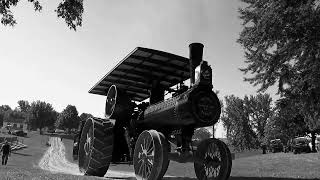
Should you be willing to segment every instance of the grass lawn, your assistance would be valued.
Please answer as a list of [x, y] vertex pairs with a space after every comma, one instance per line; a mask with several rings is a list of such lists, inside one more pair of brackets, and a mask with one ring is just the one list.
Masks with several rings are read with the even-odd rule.
[[47, 139], [48, 141], [48, 136], [39, 135], [39, 132], [29, 132], [27, 137], [24, 138], [20, 137], [18, 138], [23, 141], [28, 147], [24, 149], [13, 152], [9, 158], [7, 166], [0, 166], [0, 180], [42, 180], [63, 180], [68, 179], [73, 180], [98, 179], [102, 178], [95, 178], [82, 176], [78, 176], [62, 174], [53, 174], [47, 171], [40, 169], [38, 166], [39, 161], [44, 153], [48, 147], [46, 145]]
[[[236, 153], [235, 156], [237, 158], [233, 161], [233, 165], [230, 180], [284, 180], [307, 179], [320, 179], [320, 153], [298, 154], [296, 155], [292, 153], [276, 153], [262, 154], [260, 150], [255, 150], [250, 152]], [[164, 179], [170, 180], [187, 179], [197, 179], [194, 172], [193, 163], [187, 163], [183, 164], [171, 161], [166, 175], [173, 176], [178, 176], [174, 178], [167, 177]], [[120, 165], [111, 165], [109, 169], [114, 170], [133, 172], [133, 167], [126, 164], [122, 164]], [[67, 156], [68, 159], [72, 160], [72, 140], [63, 139], [66, 146]]]
[[[279, 153], [262, 155], [260, 151], [251, 152], [237, 153], [233, 165], [230, 180], [286, 180], [309, 179], [316, 179], [320, 180], [320, 153], [301, 154], [295, 155], [291, 153]], [[48, 136], [40, 136], [38, 132], [30, 132], [27, 137], [22, 139], [28, 146], [28, 148], [20, 150], [11, 155], [7, 166], [1, 166], [0, 171], [0, 179], [12, 180], [35, 179], [33, 180], [52, 179], [69, 179], [73, 180], [80, 179], [86, 179], [90, 180], [95, 179], [105, 179], [107, 178], [102, 178], [61, 174], [52, 174], [39, 168], [38, 163], [47, 148], [45, 144], [48, 139]], [[176, 176], [174, 177], [165, 177], [164, 180], [196, 180], [193, 167], [193, 163], [179, 164], [181, 163], [171, 162], [166, 175]], [[66, 158], [70, 161], [72, 161], [72, 140], [68, 139], [63, 139], [63, 141], [66, 146]], [[109, 169], [114, 170], [133, 172], [133, 166], [131, 166], [124, 164], [120, 165], [111, 165]], [[126, 178], [130, 180], [134, 178]]]
[[257, 178], [264, 179], [279, 179], [283, 178], [288, 179], [316, 179], [316, 178], [320, 179], [320, 153], [298, 154], [296, 155], [292, 153], [271, 153], [268, 154], [237, 159], [233, 161], [232, 176], [235, 177], [251, 177], [251, 179]]

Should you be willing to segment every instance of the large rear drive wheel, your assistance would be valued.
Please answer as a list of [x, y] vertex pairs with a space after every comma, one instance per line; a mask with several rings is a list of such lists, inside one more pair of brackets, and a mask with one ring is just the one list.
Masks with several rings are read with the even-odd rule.
[[226, 180], [229, 178], [231, 170], [232, 164], [232, 159], [231, 154], [228, 148], [222, 141], [215, 139], [207, 139], [205, 140], [204, 140], [198, 145], [197, 150], [195, 155], [198, 159], [202, 161], [202, 163], [196, 162], [194, 163], [194, 167], [196, 175], [199, 180], [206, 180], [210, 179], [221, 180]]
[[98, 176], [103, 177], [107, 171], [112, 157], [113, 145], [113, 124], [108, 120], [97, 118], [89, 118], [84, 125], [82, 130], [80, 139], [79, 144], [79, 167], [80, 171], [86, 175]]
[[[154, 180], [161, 179], [160, 175], [164, 175], [165, 171], [162, 170], [165, 169], [168, 160], [163, 158], [168, 158], [165, 153], [167, 149], [163, 143], [161, 139], [160, 135], [157, 131], [153, 130], [144, 130], [139, 136], [135, 145], [134, 155], [133, 159], [134, 163], [134, 167], [135, 173], [137, 180]], [[162, 164], [165, 163], [165, 165]]]

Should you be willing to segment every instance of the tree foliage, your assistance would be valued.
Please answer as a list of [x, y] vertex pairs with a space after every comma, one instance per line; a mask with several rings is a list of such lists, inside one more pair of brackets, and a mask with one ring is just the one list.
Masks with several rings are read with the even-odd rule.
[[248, 111], [251, 126], [255, 131], [259, 142], [262, 143], [264, 140], [265, 134], [265, 130], [267, 123], [271, 116], [272, 118], [273, 111], [271, 106], [272, 100], [272, 99], [269, 94], [259, 94], [255, 96], [251, 95], [250, 97], [245, 96], [244, 101], [244, 103]]
[[5, 117], [4, 119], [8, 121], [8, 120], [13, 119], [24, 119], [24, 113], [20, 112], [22, 111], [13, 110], [9, 110], [5, 112]]
[[300, 114], [298, 109], [295, 105], [290, 99], [282, 98], [277, 101], [276, 106], [276, 111], [273, 117], [268, 122], [268, 124], [266, 130], [266, 141], [268, 142], [272, 139], [280, 138], [283, 142], [285, 142], [289, 140], [298, 136], [304, 136], [309, 132], [306, 123], [305, 123], [303, 115]]
[[78, 112], [75, 106], [69, 105], [60, 113], [56, 122], [56, 128], [62, 129], [66, 129], [70, 131], [71, 129], [76, 128], [78, 127], [80, 120], [79, 115], [78, 117]]
[[[67, 25], [70, 29], [76, 30], [76, 28], [82, 25], [83, 4], [83, 0], [62, 0], [55, 11], [57, 14], [57, 16], [64, 19]], [[21, 0], [0, 0], [0, 7], [1, 23], [4, 25], [14, 26], [17, 23], [12, 12], [12, 7], [16, 6], [20, 1]], [[42, 6], [40, 2], [37, 0], [27, 0], [34, 5], [34, 10], [39, 12], [42, 10]]]
[[30, 107], [29, 114], [30, 116], [29, 121], [29, 125], [33, 128], [38, 128], [40, 129], [40, 133], [42, 132], [42, 128], [46, 127], [47, 126], [51, 126], [52, 124], [52, 120], [56, 114], [51, 104], [41, 101], [34, 101], [36, 102], [32, 102]]
[[46, 127], [51, 128], [49, 129], [53, 129], [55, 126], [57, 120], [59, 116], [59, 113], [57, 111], [53, 110], [51, 115], [47, 121], [46, 123]]
[[256, 135], [252, 128], [250, 124], [249, 117], [249, 111], [245, 104], [244, 105], [244, 100], [241, 99], [232, 95], [230, 96], [226, 96], [225, 99], [225, 108], [222, 115], [221, 119], [225, 128], [226, 128], [227, 134], [228, 142], [232, 145], [238, 150], [241, 150], [255, 148], [257, 145]]
[[85, 121], [89, 118], [94, 116], [88, 113], [83, 113], [79, 116], [81, 121]]
[[250, 97], [246, 96], [242, 99], [233, 95], [225, 97], [225, 107], [223, 111], [221, 119], [225, 128], [226, 128], [228, 141], [232, 145], [238, 150], [242, 150], [247, 149], [256, 148], [262, 144], [264, 140], [266, 133], [265, 128], [266, 130], [267, 123], [273, 115], [273, 110], [271, 106], [272, 99], [269, 94], [259, 94], [255, 96], [251, 95]]
[[11, 107], [8, 105], [1, 105], [0, 108], [0, 126], [3, 126], [3, 121], [5, 120], [6, 114], [8, 111], [11, 111]]
[[208, 129], [204, 128], [199, 128], [195, 130], [194, 133], [193, 138], [195, 139], [202, 140], [211, 138], [211, 134], [212, 135], [209, 131]]
[[0, 107], [0, 111], [5, 111], [12, 110], [10, 106], [8, 105], [1, 105]]
[[18, 109], [22, 112], [27, 113], [29, 111], [30, 107], [30, 105], [28, 101], [24, 100], [19, 100], [18, 103]]
[[250, 72], [253, 76], [244, 79], [255, 85], [260, 85], [259, 91], [263, 91], [278, 83], [278, 92], [290, 99], [298, 108], [299, 113], [303, 116], [306, 123], [311, 131], [316, 131], [320, 129], [320, 37], [320, 8], [318, 0], [290, 0], [274, 1], [258, 0], [254, 1], [248, 0], [242, 0], [247, 6], [239, 10], [244, 27], [240, 35], [238, 42], [244, 47], [247, 67], [240, 69], [246, 74]]

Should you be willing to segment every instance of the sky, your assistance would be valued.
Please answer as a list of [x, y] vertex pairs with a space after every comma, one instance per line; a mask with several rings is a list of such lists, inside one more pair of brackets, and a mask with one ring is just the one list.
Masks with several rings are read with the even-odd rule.
[[[98, 117], [103, 117], [105, 101], [105, 97], [88, 93], [89, 89], [131, 51], [138, 46], [165, 51], [185, 57], [189, 56], [189, 44], [195, 42], [204, 43], [204, 60], [208, 61], [213, 70], [213, 85], [215, 90], [219, 90], [219, 98], [233, 94], [242, 98], [246, 95], [256, 94], [257, 88], [243, 81], [244, 75], [238, 68], [245, 67], [244, 49], [236, 42], [243, 27], [237, 11], [241, 4], [238, 0], [138, 0], [84, 0], [83, 24], [77, 31], [69, 30], [63, 19], [58, 18], [54, 11], [60, 1], [56, 0], [49, 1], [40, 1], [43, 6], [42, 12], [34, 12], [32, 4], [22, 0], [13, 11], [18, 24], [13, 27], [0, 26], [0, 105], [7, 104], [13, 108], [17, 107], [17, 100], [26, 100], [30, 102], [38, 100], [45, 101], [52, 104], [55, 109], [60, 113], [68, 104], [76, 106], [79, 114], [86, 112]], [[216, 132], [216, 137], [221, 137], [225, 135], [220, 122]], [[271, 89], [269, 93], [275, 98], [275, 90]]]

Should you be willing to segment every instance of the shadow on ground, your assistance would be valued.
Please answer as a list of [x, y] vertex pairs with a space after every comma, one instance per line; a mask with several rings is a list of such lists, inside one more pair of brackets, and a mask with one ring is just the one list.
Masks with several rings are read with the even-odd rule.
[[197, 180], [197, 178], [183, 177], [167, 177], [163, 178], [163, 180]]
[[[228, 179], [231, 180], [320, 180], [320, 179], [316, 178], [312, 179], [308, 178], [289, 178], [271, 177], [232, 177], [232, 176]], [[163, 180], [197, 180], [197, 178], [185, 177], [164, 177]], [[134, 177], [110, 177], [108, 176], [107, 178], [123, 180], [136, 180], [136, 178]]]
[[33, 156], [30, 154], [20, 153], [16, 152], [12, 152], [12, 154], [15, 154], [23, 156]]
[[320, 180], [316, 178], [314, 179], [310, 179], [294, 178], [284, 178], [268, 177], [230, 177], [229, 180]]
[[117, 177], [107, 176], [109, 177], [104, 177], [108, 179], [119, 180], [136, 180], [136, 178], [134, 177]]
[[[197, 180], [196, 178], [182, 177], [165, 177], [161, 180]], [[106, 178], [110, 179], [121, 180], [136, 180], [136, 178], [134, 177], [117, 177], [107, 176]]]
[[[267, 177], [230, 177], [229, 180], [320, 180], [316, 178], [312, 179], [308, 179], [294, 178], [283, 178]], [[167, 177], [163, 178], [163, 180], [197, 180], [197, 178], [181, 177]]]

